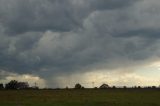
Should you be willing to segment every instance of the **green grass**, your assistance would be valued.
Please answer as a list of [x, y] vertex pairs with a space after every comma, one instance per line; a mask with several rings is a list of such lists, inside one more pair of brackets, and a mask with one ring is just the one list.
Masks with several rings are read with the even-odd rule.
[[160, 90], [156, 89], [151, 90], [139, 89], [117, 89], [97, 90], [91, 90], [87, 89], [89, 90], [4, 90], [0, 91], [0, 106], [160, 106]]

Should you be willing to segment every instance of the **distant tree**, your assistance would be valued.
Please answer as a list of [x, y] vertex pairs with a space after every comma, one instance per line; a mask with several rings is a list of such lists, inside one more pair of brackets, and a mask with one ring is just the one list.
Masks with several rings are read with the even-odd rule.
[[12, 80], [4, 86], [6, 87], [4, 88], [9, 89], [25, 89], [29, 88], [29, 86], [28, 82], [19, 82], [15, 80]]
[[78, 83], [76, 84], [75, 85], [75, 89], [81, 89], [85, 87], [80, 86], [82, 85]]
[[0, 84], [0, 89], [4, 89], [4, 88], [3, 84]]
[[141, 89], [141, 86], [138, 86], [138, 89]]
[[18, 88], [19, 89], [28, 89], [29, 87], [29, 86], [28, 82], [18, 82], [18, 86], [17, 84]]
[[145, 88], [150, 89], [151, 89], [151, 86], [148, 86]]
[[69, 89], [69, 87], [67, 85], [65, 89]]
[[107, 84], [103, 84], [98, 88], [103, 89], [109, 88], [109, 85]]
[[152, 89], [156, 89], [157, 87], [156, 86], [152, 86]]
[[116, 89], [116, 86], [111, 87], [114, 89]]
[[9, 89], [18, 89], [18, 81], [14, 80], [12, 80], [4, 86], [6, 87], [4, 88]]
[[139, 88], [137, 86], [133, 86], [134, 90], [135, 89]]
[[124, 89], [128, 88], [126, 87], [128, 86], [123, 86]]
[[99, 89], [96, 87], [94, 87], [94, 89]]

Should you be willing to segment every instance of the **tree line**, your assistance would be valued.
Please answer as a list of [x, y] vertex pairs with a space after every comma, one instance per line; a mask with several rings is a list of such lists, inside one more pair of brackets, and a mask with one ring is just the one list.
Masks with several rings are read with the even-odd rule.
[[38, 89], [38, 86], [36, 86], [30, 87], [28, 83], [29, 82], [19, 82], [15, 80], [11, 80], [11, 81], [4, 85], [1, 83], [0, 85], [0, 89]]
[[[39, 88], [35, 83], [35, 86], [30, 87], [28, 83], [29, 82], [19, 82], [15, 80], [11, 80], [11, 81], [7, 83], [4, 85], [1, 83], [0, 84], [0, 90], [5, 89], [17, 89], [15, 90], [22, 89], [39, 89]], [[103, 83], [105, 84], [103, 84], [98, 87], [94, 87], [94, 89], [115, 89], [119, 87], [114, 86], [108, 86], [110, 85]], [[131, 87], [129, 88], [135, 89], [139, 89], [143, 88], [152, 89], [160, 88], [160, 85], [159, 87], [153, 86], [144, 87], [138, 86], [133, 86], [135, 87]], [[80, 83], [76, 83], [78, 84], [75, 84], [74, 89], [85, 89], [84, 86], [83, 87]], [[120, 88], [126, 89], [129, 87], [126, 86], [124, 86]], [[66, 89], [69, 89], [67, 86]], [[47, 89], [46, 87], [45, 89]]]

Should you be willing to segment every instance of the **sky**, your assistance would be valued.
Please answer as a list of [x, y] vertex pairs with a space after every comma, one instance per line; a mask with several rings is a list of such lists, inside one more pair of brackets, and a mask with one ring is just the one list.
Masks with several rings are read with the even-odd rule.
[[120, 86], [149, 86], [153, 85], [158, 86], [160, 85], [160, 13], [160, 0], [0, 0], [0, 83], [6, 83], [11, 80], [26, 81], [33, 87], [35, 81], [39, 87], [51, 87], [55, 88], [62, 87], [73, 87], [75, 83], [80, 83], [85, 87], [94, 87], [106, 83], [113, 87], [113, 85]]

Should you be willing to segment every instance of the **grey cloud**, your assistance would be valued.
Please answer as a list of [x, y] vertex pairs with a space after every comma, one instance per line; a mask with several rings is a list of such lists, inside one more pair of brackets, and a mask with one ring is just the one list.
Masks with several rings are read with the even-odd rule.
[[160, 37], [160, 35], [159, 37], [160, 31], [156, 29], [149, 29], [147, 28], [145, 29], [134, 30], [122, 33], [118, 34], [115, 34], [115, 37], [130, 37], [137, 36], [146, 38], [150, 38], [151, 41], [151, 39], [154, 40], [152, 39], [157, 40], [159, 39], [156, 39]]
[[107, 3], [106, 0], [98, 0], [100, 1], [94, 0], [90, 0], [92, 7], [95, 7], [93, 8], [102, 10], [109, 9], [118, 9], [122, 7], [126, 7], [137, 1], [138, 0], [117, 0], [119, 1], [115, 0], [107, 0]]
[[1, 18], [1, 23], [5, 26], [6, 30], [6, 32], [12, 35], [14, 35], [20, 33], [24, 33], [30, 31], [45, 31], [49, 29], [55, 31], [69, 31], [77, 28], [81, 28], [82, 26], [81, 24], [84, 18], [88, 16], [91, 12], [98, 10], [105, 9], [110, 9], [119, 8], [123, 6], [127, 6], [131, 1], [133, 2], [133, 0], [120, 0], [118, 2], [114, 0], [110, 0], [106, 1], [107, 0], [101, 0], [97, 2], [97, 0], [84, 0], [80, 1], [76, 0], [44, 0], [15, 0], [1, 0], [0, 2], [1, 6], [0, 10]]
[[[122, 67], [132, 67], [140, 65], [140, 63], [150, 62], [150, 58], [159, 55], [159, 27], [159, 12], [154, 13], [148, 10], [152, 7], [145, 7], [142, 3], [147, 3], [150, 1], [136, 0], [118, 0], [120, 1], [112, 0], [64, 0], [26, 0], [0, 0], [0, 12], [1, 16], [0, 21], [0, 59], [0, 68], [9, 71], [13, 71], [17, 73], [22, 73], [37, 74], [46, 79], [51, 79], [51, 76], [55, 76], [59, 73], [67, 73], [91, 71], [97, 69], [110, 69]], [[147, 13], [149, 18], [143, 16]], [[156, 3], [160, 1], [152, 1]]]
[[70, 4], [64, 1], [65, 2], [54, 0], [45, 0], [47, 1], [39, 0], [34, 0], [36, 1], [28, 0], [16, 0], [14, 1], [10, 0], [4, 1], [2, 0], [0, 4], [1, 4], [1, 19], [2, 23], [6, 28], [7, 33], [14, 34], [22, 33], [30, 31], [44, 31], [50, 29], [56, 31], [66, 31], [70, 30], [75, 27], [76, 27], [74, 20], [70, 15], [72, 13], [69, 13], [70, 9]]

